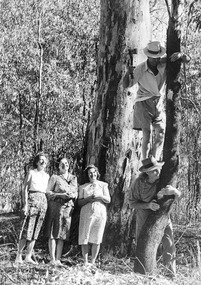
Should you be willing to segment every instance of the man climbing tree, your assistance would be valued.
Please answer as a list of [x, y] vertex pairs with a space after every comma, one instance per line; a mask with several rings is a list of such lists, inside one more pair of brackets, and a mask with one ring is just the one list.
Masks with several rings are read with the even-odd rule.
[[[142, 158], [143, 160], [149, 157], [150, 147], [152, 139], [151, 138], [151, 134], [155, 131], [155, 139], [153, 143], [153, 147], [151, 153], [158, 161], [161, 157], [165, 135], [165, 127], [166, 123], [165, 109], [163, 101], [164, 97], [166, 76], [166, 63], [167, 59], [165, 55], [166, 51], [158, 41], [154, 41], [147, 44], [147, 45], [143, 50], [148, 59], [136, 67], [130, 65], [123, 79], [124, 88], [131, 87], [138, 82], [139, 88], [134, 103], [134, 117], [133, 128], [137, 130], [142, 130], [143, 135], [142, 144]], [[178, 52], [176, 52], [170, 56], [170, 60], [173, 62], [180, 59], [184, 62], [188, 61], [187, 56]]]
[[[172, 187], [177, 186], [177, 173], [179, 165], [179, 130], [180, 120], [179, 111], [180, 89], [181, 85], [178, 80], [181, 62], [180, 61], [172, 62], [170, 60], [170, 55], [180, 51], [180, 45], [181, 35], [179, 30], [181, 18], [179, 11], [181, 12], [181, 1], [176, 0], [172, 0], [172, 6], [171, 13], [169, 9], [169, 24], [167, 38], [167, 91], [166, 117], [167, 119], [165, 140], [164, 147], [164, 159], [165, 163], [162, 170], [156, 191], [159, 195], [161, 189], [166, 188], [168, 184]], [[156, 201], [159, 206], [159, 209], [155, 209], [146, 220], [139, 234], [136, 253], [135, 271], [143, 273], [152, 272], [156, 266], [156, 256], [158, 247], [163, 237], [166, 228], [167, 228], [169, 220], [169, 213], [174, 197], [168, 194], [176, 194], [167, 192], [163, 198]], [[174, 275], [174, 268], [172, 272]]]

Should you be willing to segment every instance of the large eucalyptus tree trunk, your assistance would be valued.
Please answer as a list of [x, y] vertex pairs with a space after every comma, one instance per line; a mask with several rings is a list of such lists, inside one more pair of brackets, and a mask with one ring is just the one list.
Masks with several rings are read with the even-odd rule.
[[[177, 174], [179, 163], [179, 141], [180, 119], [180, 90], [179, 75], [181, 62], [179, 61], [173, 63], [168, 60], [167, 65], [167, 79], [166, 114], [167, 120], [165, 141], [164, 148], [164, 159], [165, 163], [161, 175], [158, 191], [162, 188], [169, 184], [175, 187], [177, 186]], [[163, 199], [160, 203], [160, 210], [148, 217], [148, 218], [140, 234], [136, 250], [135, 272], [145, 273], [148, 272], [153, 272], [156, 265], [156, 258], [157, 250], [163, 236], [165, 227], [167, 226], [169, 209], [170, 210], [173, 200], [171, 196], [169, 199]], [[183, 11], [182, 2], [181, 0], [172, 0], [172, 9], [169, 13], [169, 24], [167, 36], [167, 54], [168, 58], [172, 53], [180, 51], [180, 40], [181, 32], [180, 30], [182, 21], [180, 13]]]
[[134, 231], [134, 224], [133, 217], [128, 207], [128, 194], [132, 181], [135, 177], [140, 157], [140, 140], [132, 128], [133, 114], [133, 98], [135, 95], [135, 88], [129, 91], [129, 96], [127, 91], [123, 90], [122, 81], [126, 68], [123, 55], [126, 48], [133, 50], [137, 48], [137, 55], [135, 55], [133, 60], [134, 64], [142, 61], [143, 57], [142, 48], [146, 45], [150, 38], [149, 1], [145, 0], [101, 0], [100, 41], [98, 58], [97, 91], [93, 113], [88, 129], [86, 164], [93, 163], [98, 167], [101, 175], [101, 179], [109, 183], [109, 187], [112, 200], [108, 210], [108, 221], [104, 236], [105, 243], [111, 247], [117, 246], [121, 248], [121, 252], [125, 252], [129, 249], [128, 244], [131, 245]]

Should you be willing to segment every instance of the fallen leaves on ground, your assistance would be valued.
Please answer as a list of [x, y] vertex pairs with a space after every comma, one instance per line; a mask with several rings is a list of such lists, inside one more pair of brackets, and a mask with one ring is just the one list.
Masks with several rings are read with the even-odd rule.
[[[119, 285], [148, 284], [159, 285], [174, 284], [171, 280], [167, 279], [162, 276], [145, 276], [134, 273], [131, 265], [130, 259], [123, 259], [111, 258], [111, 260], [107, 260], [105, 263], [101, 264], [100, 268], [88, 267], [83, 266], [81, 261], [78, 258], [78, 264], [71, 266], [64, 265], [52, 267], [51, 265], [42, 263], [38, 265], [32, 265], [24, 263], [22, 264], [16, 264], [13, 262], [1, 263], [0, 276], [0, 284], [5, 285], [9, 284], [32, 285], [36, 284], [57, 285], [71, 284], [82, 285], [97, 285], [101, 284], [110, 285]], [[72, 260], [68, 260], [68, 264], [72, 263]]]

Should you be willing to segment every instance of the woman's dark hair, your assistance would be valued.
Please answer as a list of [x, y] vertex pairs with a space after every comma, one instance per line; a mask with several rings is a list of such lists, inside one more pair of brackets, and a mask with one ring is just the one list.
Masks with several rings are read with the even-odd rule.
[[43, 156], [47, 159], [48, 159], [46, 154], [44, 152], [41, 152], [37, 153], [33, 160], [33, 165], [34, 169], [37, 168], [37, 164], [40, 159], [41, 156]]
[[88, 171], [88, 170], [93, 168], [93, 170], [94, 168], [97, 174], [97, 179], [101, 178], [100, 177], [100, 174], [98, 169], [95, 165], [91, 164], [87, 166], [84, 171], [85, 181], [88, 182], [89, 182]]
[[66, 159], [69, 165], [70, 168], [70, 162], [68, 158], [64, 157], [60, 157], [56, 162], [56, 167], [58, 171], [59, 169], [59, 165], [62, 159]]

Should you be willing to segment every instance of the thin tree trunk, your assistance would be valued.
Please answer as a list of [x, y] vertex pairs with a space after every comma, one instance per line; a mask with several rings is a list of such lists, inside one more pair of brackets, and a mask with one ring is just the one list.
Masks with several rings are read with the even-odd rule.
[[136, 89], [134, 87], [129, 97], [127, 91], [123, 90], [122, 81], [125, 70], [125, 63], [123, 59], [125, 48], [138, 50], [138, 54], [134, 57], [134, 63], [141, 62], [143, 57], [142, 48], [146, 45], [150, 38], [149, 1], [143, 0], [138, 1], [134, 0], [101, 0], [101, 12], [100, 39], [98, 59], [97, 91], [93, 113], [87, 131], [87, 147], [86, 164], [93, 163], [98, 167], [101, 175], [101, 180], [108, 181], [112, 201], [109, 207], [107, 227], [105, 233], [105, 244], [110, 247], [119, 247], [122, 253], [132, 249], [133, 234], [135, 230], [134, 223], [134, 219], [128, 207], [128, 195], [131, 184], [136, 175], [140, 156], [140, 140], [137, 133], [132, 130], [133, 122], [133, 96], [135, 96]]
[[37, 152], [38, 150], [42, 150], [43, 146], [43, 141], [41, 140], [39, 144], [39, 133], [40, 115], [40, 105], [42, 93], [42, 81], [43, 63], [43, 44], [41, 41], [41, 19], [39, 16], [38, 23], [38, 44], [40, 52], [40, 56], [39, 73], [39, 86], [37, 94], [35, 109], [34, 129], [34, 152]]
[[23, 141], [24, 143], [23, 128], [23, 122], [22, 107], [22, 96], [20, 92], [19, 95], [19, 112], [20, 120], [19, 124], [20, 134], [20, 147], [21, 153], [23, 156], [24, 152], [24, 145]]
[[[180, 84], [178, 80], [181, 62], [179, 61], [172, 63], [168, 60], [167, 65], [167, 74], [166, 119], [167, 117], [166, 131], [164, 149], [164, 159], [165, 163], [161, 173], [158, 191], [167, 185], [177, 186], [177, 173], [179, 165], [179, 158], [180, 114]], [[169, 197], [169, 199], [165, 198], [160, 201], [160, 210], [149, 216], [144, 225], [140, 234], [136, 250], [136, 260], [134, 270], [143, 274], [147, 272], [152, 273], [156, 266], [156, 258], [157, 250], [162, 238], [168, 222], [168, 215], [173, 201], [173, 197]], [[172, 53], [180, 51], [180, 37], [181, 15], [178, 13], [182, 11], [182, 1], [178, 0], [172, 0], [172, 12], [169, 11], [169, 24], [167, 36], [167, 54], [168, 58]]]

